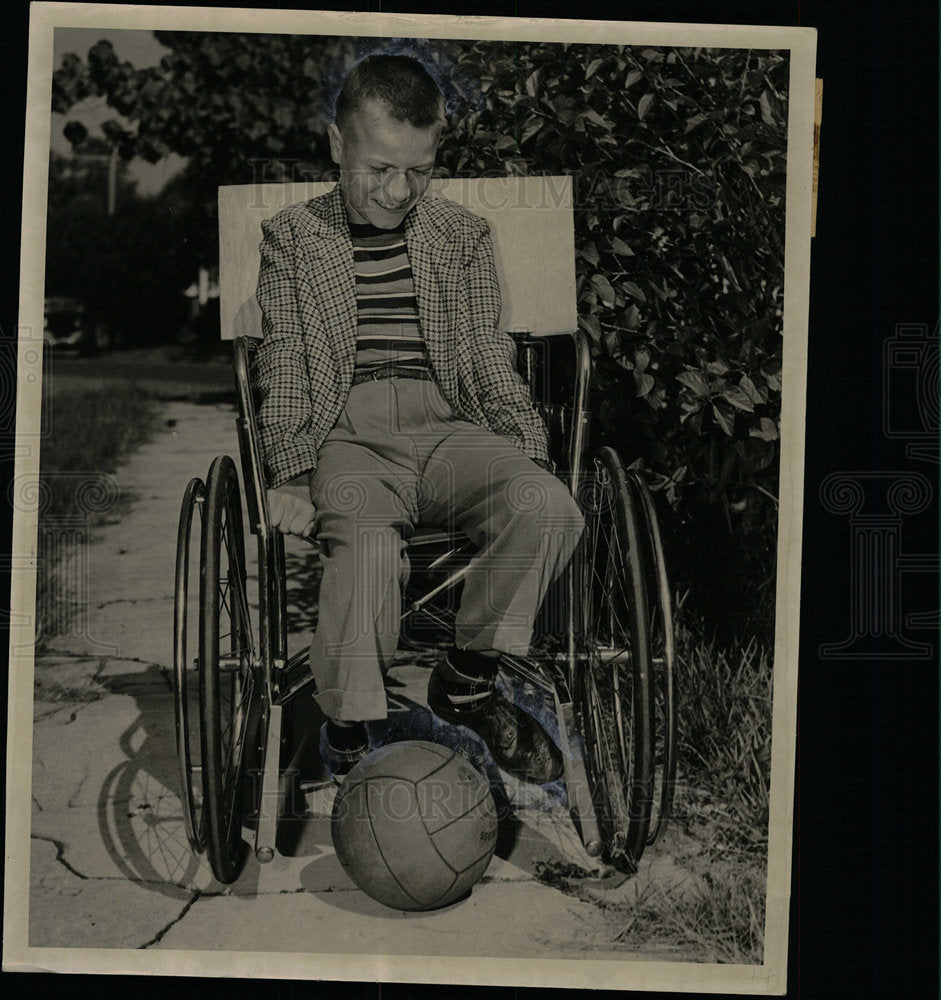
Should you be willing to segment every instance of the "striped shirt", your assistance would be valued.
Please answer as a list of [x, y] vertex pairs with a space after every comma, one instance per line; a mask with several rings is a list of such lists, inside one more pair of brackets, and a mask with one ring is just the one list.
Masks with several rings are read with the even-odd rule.
[[357, 319], [356, 373], [361, 374], [391, 365], [428, 369], [430, 364], [419, 318], [412, 271], [407, 254], [404, 223], [392, 230], [379, 229], [371, 225], [350, 223], [354, 254]]

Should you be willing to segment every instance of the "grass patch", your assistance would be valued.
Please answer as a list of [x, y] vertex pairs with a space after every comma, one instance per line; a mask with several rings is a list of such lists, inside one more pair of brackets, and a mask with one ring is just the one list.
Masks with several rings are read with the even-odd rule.
[[694, 626], [680, 624], [677, 630], [678, 674], [679, 764], [680, 786], [677, 790], [675, 822], [701, 849], [680, 861], [698, 878], [682, 892], [671, 892], [645, 906], [647, 931], [657, 928], [678, 942], [702, 950], [705, 961], [753, 964], [763, 961], [771, 751], [772, 662], [768, 651], [757, 639], [722, 647]]
[[720, 868], [704, 872], [694, 883], [664, 888], [651, 883], [629, 908], [628, 919], [616, 939], [623, 945], [639, 949], [668, 942], [671, 949], [695, 952], [703, 962], [729, 964], [760, 964], [763, 954], [765, 906], [765, 882], [764, 873], [750, 866], [733, 871]]
[[83, 483], [82, 476], [61, 476], [56, 473], [87, 473], [89, 479], [114, 471], [119, 462], [150, 436], [153, 398], [135, 386], [119, 384], [83, 389], [61, 389], [51, 385], [47, 427], [41, 444], [40, 475], [45, 485], [41, 514], [47, 521], [59, 517], [87, 513], [76, 505], [76, 496]]
[[768, 838], [771, 737], [772, 668], [769, 653], [754, 639], [740, 646], [719, 648], [714, 642], [700, 639], [686, 627], [679, 627], [677, 636], [680, 669], [678, 709], [680, 765], [684, 780], [677, 806], [678, 818], [711, 824], [724, 847], [764, 858]]
[[40, 452], [40, 487], [37, 559], [36, 651], [41, 651], [51, 637], [66, 633], [84, 603], [83, 581], [72, 578], [75, 549], [120, 501], [108, 476], [122, 460], [150, 435], [154, 402], [150, 396], [133, 385], [115, 384], [79, 389], [63, 389], [49, 385], [50, 399]]
[[87, 683], [75, 685], [37, 678], [34, 685], [34, 697], [36, 701], [51, 703], [83, 704], [97, 701], [104, 697], [105, 691], [97, 686], [92, 686]]
[[574, 866], [554, 862], [541, 866], [536, 873], [540, 881], [604, 907], [611, 915], [612, 941], [617, 948], [695, 955], [700, 961], [756, 965], [763, 960], [770, 782], [772, 665], [769, 653], [757, 640], [723, 646], [708, 637], [704, 626], [682, 620], [676, 627], [678, 744], [678, 779], [671, 826], [678, 836], [650, 852], [665, 851], [685, 877], [659, 877], [653, 868], [645, 885], [639, 875], [625, 884], [634, 888], [625, 898], [616, 880], [609, 891]]

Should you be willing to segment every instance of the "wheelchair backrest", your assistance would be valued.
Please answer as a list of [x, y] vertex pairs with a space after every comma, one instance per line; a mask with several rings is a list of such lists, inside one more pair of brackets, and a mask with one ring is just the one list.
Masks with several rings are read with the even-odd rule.
[[[454, 200], [491, 222], [503, 304], [500, 326], [513, 333], [540, 336], [572, 333], [577, 329], [572, 185], [570, 176], [541, 177], [454, 178], [434, 180], [426, 197], [438, 195]], [[304, 182], [288, 184], [251, 184], [220, 187], [218, 197], [220, 240], [220, 314], [222, 339], [261, 335], [260, 311], [255, 300], [261, 237], [260, 223], [287, 206], [328, 192], [334, 183]]]

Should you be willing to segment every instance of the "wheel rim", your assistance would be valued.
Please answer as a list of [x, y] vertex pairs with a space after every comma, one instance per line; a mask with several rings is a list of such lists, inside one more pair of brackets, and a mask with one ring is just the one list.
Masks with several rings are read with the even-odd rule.
[[596, 453], [583, 502], [586, 526], [579, 557], [579, 667], [575, 679], [587, 753], [588, 772], [607, 861], [622, 870], [634, 871], [645, 846], [650, 819], [652, 786], [652, 693], [650, 687], [650, 642], [646, 623], [647, 609], [638, 517], [618, 454], [607, 447]]
[[198, 616], [199, 544], [193, 540], [194, 524], [201, 534], [203, 504], [205, 495], [204, 484], [200, 479], [192, 479], [186, 488], [181, 508], [178, 532], [175, 575], [173, 689], [181, 802], [187, 839], [194, 853], [201, 853], [205, 848], [205, 831], [203, 819], [199, 712], [192, 709], [198, 700], [199, 661], [190, 622]]
[[247, 765], [252, 756], [253, 735], [257, 726], [258, 698], [254, 643], [247, 594], [242, 517], [237, 475], [233, 461], [225, 456], [214, 462], [207, 480], [205, 523], [201, 556], [201, 606], [200, 625], [203, 788], [206, 811], [206, 837], [211, 866], [217, 879], [225, 882], [233, 880], [239, 869], [243, 804]]

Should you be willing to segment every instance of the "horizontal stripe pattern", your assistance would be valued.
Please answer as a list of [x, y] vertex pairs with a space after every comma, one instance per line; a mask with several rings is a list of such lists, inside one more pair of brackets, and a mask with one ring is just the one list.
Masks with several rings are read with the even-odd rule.
[[371, 226], [350, 223], [353, 243], [357, 309], [356, 372], [360, 374], [390, 365], [425, 368], [431, 367], [420, 323], [412, 272], [407, 253], [404, 225], [394, 230], [381, 230]]

